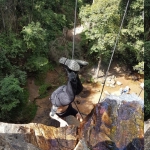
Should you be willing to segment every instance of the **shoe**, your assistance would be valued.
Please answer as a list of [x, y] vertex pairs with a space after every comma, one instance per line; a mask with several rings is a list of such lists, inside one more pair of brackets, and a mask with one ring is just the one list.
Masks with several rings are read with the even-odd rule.
[[62, 57], [59, 59], [59, 63], [60, 63], [68, 67], [70, 70], [75, 71], [79, 71], [80, 70], [80, 66], [75, 60], [71, 60], [64, 57]]
[[76, 59], [75, 61], [81, 66], [85, 66], [89, 64], [89, 63], [83, 60], [80, 60]]

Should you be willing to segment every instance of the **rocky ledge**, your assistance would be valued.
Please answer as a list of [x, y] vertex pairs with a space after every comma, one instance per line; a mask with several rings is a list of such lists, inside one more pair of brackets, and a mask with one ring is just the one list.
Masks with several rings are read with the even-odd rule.
[[150, 119], [148, 119], [148, 120], [144, 122], [144, 150], [149, 150], [150, 148]]
[[118, 97], [116, 96], [110, 96], [104, 99], [101, 103], [97, 104], [91, 112], [85, 119], [79, 127], [72, 125], [68, 127], [58, 128], [53, 127], [40, 124], [33, 123], [25, 124], [18, 124], [0, 123], [0, 150], [144, 150], [144, 129], [143, 131], [144, 123], [144, 117], [143, 108], [144, 104], [142, 100], [135, 95], [124, 94]]

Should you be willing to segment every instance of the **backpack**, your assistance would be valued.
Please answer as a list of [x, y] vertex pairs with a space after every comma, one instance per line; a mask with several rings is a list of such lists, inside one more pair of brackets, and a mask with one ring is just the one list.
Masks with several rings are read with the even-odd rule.
[[61, 86], [54, 91], [51, 96], [50, 99], [53, 105], [58, 106], [56, 107], [64, 106], [68, 105], [73, 102], [74, 98], [69, 96], [66, 91], [66, 85], [62, 85], [64, 86]]

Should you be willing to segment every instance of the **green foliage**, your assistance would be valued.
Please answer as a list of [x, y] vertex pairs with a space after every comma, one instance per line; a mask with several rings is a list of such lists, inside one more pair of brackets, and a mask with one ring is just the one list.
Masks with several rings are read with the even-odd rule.
[[150, 115], [150, 101], [149, 103], [150, 99], [150, 80], [148, 79], [149, 80], [145, 80], [144, 83], [144, 88], [145, 86], [144, 91], [144, 114], [145, 120], [149, 119]]
[[144, 34], [145, 42], [144, 49], [145, 47], [144, 56], [144, 74], [145, 72], [144, 80], [145, 78], [144, 83], [144, 103], [145, 107], [144, 120], [146, 120], [150, 118], [150, 79], [149, 81], [150, 77], [150, 57], [149, 59], [150, 53], [150, 23], [149, 25], [150, 19], [150, 12], [149, 10], [150, 6], [150, 2], [149, 0], [145, 0], [144, 3], [144, 8], [145, 6], [144, 13], [144, 26], [145, 30]]
[[30, 123], [34, 118], [36, 114], [37, 110], [37, 105], [35, 103], [29, 102], [31, 103], [26, 103], [28, 104], [24, 105], [24, 108], [20, 111], [18, 112], [21, 113], [17, 116], [16, 114], [17, 117], [15, 121], [21, 123]]
[[13, 67], [11, 71], [12, 75], [14, 75], [15, 78], [17, 78], [20, 84], [21, 85], [25, 85], [26, 83], [27, 77], [27, 73], [26, 72], [21, 70], [16, 67]]
[[7, 76], [9, 77], [5, 77], [0, 83], [0, 118], [2, 119], [6, 118], [8, 119], [12, 109], [16, 107], [17, 107], [20, 102], [21, 94], [23, 93], [23, 89], [20, 86], [19, 80], [13, 76]]
[[1, 70], [3, 74], [4, 73], [8, 71], [11, 67], [11, 64], [9, 60], [6, 55], [6, 51], [2, 49], [0, 49], [1, 54], [0, 57], [0, 72]]
[[[20, 87], [20, 83], [18, 79], [13, 77], [15, 76], [13, 75], [6, 77], [0, 82], [0, 118], [2, 121], [23, 123], [28, 122], [30, 122], [34, 117], [36, 113], [37, 107], [34, 103], [28, 102], [28, 99], [29, 95], [27, 91]], [[24, 81], [25, 80], [20, 78], [19, 77], [20, 81]], [[23, 77], [25, 74], [22, 72], [21, 72]]]
[[15, 65], [19, 66], [20, 68], [22, 67], [22, 63], [23, 55], [26, 51], [25, 51], [22, 40], [19, 39], [17, 34], [10, 32], [7, 34], [4, 33], [0, 34], [0, 49], [1, 53], [0, 60], [0, 65], [1, 69], [3, 69], [5, 74], [6, 71], [6, 73], [9, 72], [10, 69]]
[[144, 61], [145, 65], [144, 66], [145, 72], [144, 70], [145, 74], [145, 79], [149, 79], [150, 77], [150, 72], [149, 74], [150, 70], [149, 72], [150, 66], [150, 56], [149, 58], [150, 54], [150, 41], [146, 41], [148, 42], [145, 42], [145, 48]]
[[11, 119], [9, 121], [13, 122], [22, 123], [27, 123], [31, 122], [34, 118], [37, 110], [37, 104], [36, 106], [35, 102], [31, 102], [28, 98], [29, 98], [29, 94], [27, 90], [25, 89], [24, 88], [21, 100], [19, 104], [16, 108], [12, 110], [12, 112], [10, 116], [11, 116]]
[[[84, 27], [84, 33], [83, 40], [88, 47], [89, 51], [89, 54], [92, 58], [97, 59], [101, 56], [102, 56], [102, 61], [103, 61], [107, 62], [110, 58], [113, 48], [115, 44], [115, 40], [119, 30], [124, 13], [125, 8], [127, 3], [127, 0], [119, 0], [121, 1], [114, 0], [108, 1], [110, 0], [99, 1], [101, 0], [96, 0], [95, 2], [90, 5], [83, 6], [81, 10], [80, 11], [80, 17]], [[117, 56], [122, 61], [126, 62], [126, 64], [134, 66], [136, 65], [144, 60], [143, 55], [144, 57], [144, 36], [143, 34], [144, 30], [143, 9], [144, 11], [143, 0], [136, 0], [134, 1], [130, 1], [126, 16], [124, 22], [120, 37], [119, 42], [116, 48], [116, 55], [113, 57]]]
[[109, 55], [114, 44], [114, 41], [118, 30], [120, 17], [119, 16], [118, 9], [119, 1], [115, 0], [110, 1], [108, 0], [102, 1], [98, 0], [91, 5], [87, 5], [81, 9], [80, 14], [81, 20], [84, 26], [84, 32], [86, 40], [88, 40], [89, 44], [89, 53], [94, 55], [91, 56], [96, 56], [97, 59], [100, 55]]
[[[140, 62], [144, 61], [144, 22], [142, 14], [144, 9], [143, 0], [136, 0], [130, 2], [129, 5], [125, 19], [123, 28], [121, 32], [121, 37], [120, 42], [118, 46], [119, 51], [117, 52], [120, 53], [122, 55], [128, 65], [133, 66], [137, 65]], [[120, 5], [120, 9], [122, 13], [122, 17], [124, 12], [124, 11], [127, 0], [124, 1], [122, 0]]]
[[27, 46], [27, 50], [28, 49], [32, 51], [34, 55], [38, 55], [42, 53], [41, 52], [45, 51], [46, 47], [46, 40], [45, 42], [46, 36], [46, 32], [42, 27], [41, 29], [41, 24], [39, 22], [33, 23], [35, 22], [31, 22], [31, 23], [27, 25], [29, 26], [24, 26], [22, 31], [21, 32], [23, 35], [23, 39]]
[[45, 81], [46, 73], [40, 72], [42, 73], [37, 73], [35, 76], [35, 85], [39, 85], [38, 86], [42, 85]]
[[134, 70], [138, 70], [138, 73], [143, 74], [144, 74], [144, 62], [139, 62], [139, 64], [134, 66], [133, 68]]
[[39, 87], [39, 92], [40, 98], [46, 97], [48, 93], [48, 89], [52, 87], [53, 86], [46, 84], [44, 84]]
[[[46, 73], [50, 70], [54, 70], [55, 65], [52, 65], [50, 56], [52, 54], [49, 50], [49, 43], [59, 37], [62, 36], [62, 32], [64, 27], [72, 28], [74, 20], [74, 8], [75, 2], [68, 0], [63, 1], [59, 0], [55, 0], [51, 1], [47, 0], [36, 0], [32, 1], [28, 0], [22, 1], [11, 1], [1, 0], [0, 5], [0, 11], [1, 9], [0, 18], [0, 78], [0, 118], [5, 121], [20, 122], [32, 120], [30, 119], [34, 117], [37, 108], [34, 103], [28, 102], [28, 98], [24, 91], [25, 84], [28, 76], [35, 76], [36, 80], [42, 85], [45, 78]], [[78, 9], [83, 2], [80, 0], [78, 2]], [[58, 44], [59, 50], [62, 51], [63, 47]], [[44, 90], [44, 86], [40, 88]]]
[[150, 10], [149, 12], [150, 5], [150, 1], [148, 0], [144, 0], [144, 15], [143, 13], [144, 19], [144, 23], [145, 35], [145, 39], [148, 40], [150, 39], [149, 33], [150, 31], [150, 23], [149, 25], [150, 19]]
[[38, 71], [42, 71], [44, 66], [48, 65], [48, 59], [44, 57], [38, 56], [39, 57], [34, 56], [32, 57], [31, 57], [27, 60], [26, 69], [30, 72]]
[[46, 84], [44, 84], [40, 86], [39, 89], [39, 95], [45, 95], [47, 92], [48, 85]]
[[[29, 121], [34, 115], [37, 109], [34, 103], [28, 103], [28, 97], [23, 97], [27, 94], [21, 92], [22, 88], [20, 86], [24, 86], [28, 75], [33, 75], [41, 86], [44, 82], [46, 71], [55, 69], [51, 62], [52, 57], [56, 55], [58, 59], [67, 53], [72, 50], [72, 44], [68, 42], [67, 44], [63, 45], [59, 44], [64, 41], [57, 41], [55, 48], [50, 51], [49, 43], [51, 43], [57, 38], [61, 36], [64, 27], [72, 28], [74, 21], [74, 15], [75, 1], [65, 0], [36, 0], [32, 1], [28, 0], [22, 1], [13, 1], [9, 2], [5, 0], [1, 0], [0, 7], [1, 12], [0, 15], [0, 53], [1, 51], [0, 60], [0, 108], [1, 116], [5, 119], [11, 118], [15, 111], [19, 114], [17, 120], [24, 120]], [[82, 45], [85, 50], [84, 56], [89, 55], [93, 60], [97, 60], [102, 54], [102, 61], [107, 63], [110, 58], [114, 44], [115, 39], [118, 32], [121, 20], [123, 15], [127, 0], [102, 0], [95, 0], [93, 4], [91, 0], [78, 0], [78, 7], [77, 14], [80, 10], [80, 17], [84, 27], [84, 33], [82, 43]], [[143, 46], [143, 20], [142, 16], [143, 10], [143, 0], [135, 0], [130, 2], [130, 4], [121, 34], [120, 41], [117, 48], [117, 56], [120, 56], [121, 60], [124, 60], [131, 65], [134, 66], [143, 61], [143, 55], [144, 51]], [[146, 19], [144, 19], [145, 23], [145, 37], [146, 41], [145, 46], [145, 55], [146, 68], [150, 67], [149, 58], [149, 38], [150, 40], [149, 31], [150, 13], [149, 8], [150, 4], [148, 0], [145, 0], [145, 11], [144, 11]], [[83, 55], [79, 46], [75, 47], [76, 56]], [[65, 79], [61, 76], [59, 80], [62, 84], [65, 83]], [[46, 87], [42, 86], [40, 90], [44, 92]], [[80, 24], [80, 20], [77, 18], [77, 24]], [[149, 73], [147, 71], [147, 77], [149, 77]], [[64, 54], [64, 48], [67, 52]], [[5, 102], [10, 104], [6, 105], [5, 106]], [[88, 3], [88, 6], [83, 4]]]
[[55, 67], [55, 65], [50, 62], [49, 65], [49, 70], [53, 71]]
[[150, 23], [149, 25], [150, 17], [150, 12], [149, 10], [150, 6], [150, 2], [147, 0], [145, 0], [144, 3], [145, 8], [144, 10], [145, 20], [144, 18], [145, 31], [144, 33], [145, 37], [144, 35], [145, 40], [144, 47], [145, 48], [144, 53], [144, 57], [145, 67], [144, 65], [145, 71], [145, 78], [146, 80], [150, 78], [150, 70], [149, 72], [150, 68], [150, 57], [149, 59], [150, 53]]

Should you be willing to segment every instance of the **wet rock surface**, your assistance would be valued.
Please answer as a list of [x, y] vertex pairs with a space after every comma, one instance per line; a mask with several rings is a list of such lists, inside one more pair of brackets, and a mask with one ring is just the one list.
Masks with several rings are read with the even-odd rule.
[[77, 150], [144, 150], [144, 133], [143, 128], [144, 124], [143, 117], [143, 103], [142, 103], [134, 97], [133, 100], [125, 99], [130, 97], [129, 95], [125, 95], [122, 97], [117, 97], [111, 96], [107, 97], [104, 101], [96, 105], [89, 115], [85, 119], [79, 127], [72, 125], [68, 127], [61, 128], [57, 128], [36, 123], [24, 124], [16, 124], [0, 123], [0, 149], [15, 150], [70, 150], [68, 149]]
[[95, 108], [94, 113], [83, 126], [82, 133], [82, 137], [87, 140], [86, 141], [89, 147], [90, 147], [95, 150], [107, 150], [111, 149], [116, 150], [121, 150], [125, 149], [130, 150], [140, 150], [144, 149], [144, 141], [143, 122], [143, 118], [142, 105], [139, 105], [139, 103], [135, 101], [131, 101], [129, 102], [122, 100], [118, 99], [118, 102], [117, 100], [112, 98], [111, 101], [108, 97], [107, 99], [101, 103], [95, 106]]

